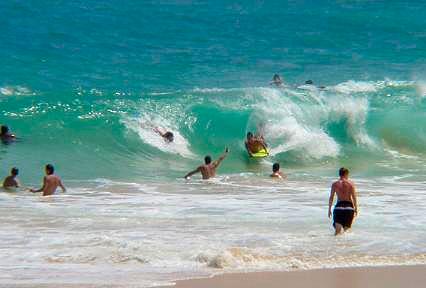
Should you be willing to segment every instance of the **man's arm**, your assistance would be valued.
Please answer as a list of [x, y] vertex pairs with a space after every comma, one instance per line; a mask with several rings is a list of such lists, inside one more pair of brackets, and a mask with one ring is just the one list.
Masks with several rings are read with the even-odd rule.
[[164, 137], [165, 132], [164, 134], [158, 127], [154, 127], [156, 128], [153, 128], [153, 131], [157, 133], [162, 137]]
[[263, 148], [267, 151], [268, 151], [266, 142], [264, 140], [262, 136], [262, 141], [260, 141]]
[[59, 185], [64, 193], [65, 191], [66, 193], [66, 189], [63, 184], [61, 180], [59, 180]]
[[358, 210], [357, 195], [355, 187], [356, 186], [352, 184], [351, 194], [354, 206], [354, 211], [356, 215], [358, 214]]
[[245, 147], [250, 157], [251, 155], [252, 157], [252, 154], [249, 148], [247, 140], [245, 143]]
[[229, 150], [230, 149], [226, 148], [224, 153], [215, 161], [213, 163], [214, 168], [217, 168], [220, 164], [226, 157], [229, 151]]
[[329, 219], [330, 218], [332, 214], [331, 212], [331, 208], [333, 203], [335, 192], [335, 187], [334, 183], [333, 183], [331, 188], [329, 200], [328, 215]]
[[33, 193], [37, 192], [41, 192], [45, 189], [46, 183], [46, 177], [44, 177], [43, 180], [43, 186], [39, 189], [30, 189], [30, 192], [35, 192]]
[[194, 170], [185, 175], [184, 178], [188, 179], [190, 177], [195, 174], [200, 172], [201, 171], [200, 166], [198, 167]]

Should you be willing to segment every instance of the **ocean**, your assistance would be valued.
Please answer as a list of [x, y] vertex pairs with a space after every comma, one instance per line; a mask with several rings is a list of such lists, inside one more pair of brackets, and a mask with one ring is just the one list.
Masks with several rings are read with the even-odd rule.
[[[47, 198], [26, 191], [0, 192], [0, 285], [72, 284], [119, 285], [126, 287], [147, 287], [170, 283], [177, 279], [210, 276], [218, 273], [364, 266], [426, 264], [426, 218], [422, 212], [426, 210], [426, 60], [425, 3], [421, 1], [120, 1], [16, 1], [0, 2], [0, 124], [7, 124], [19, 138], [14, 144], [0, 144], [0, 176], [6, 176], [14, 165], [20, 169], [19, 177], [24, 187], [40, 187], [46, 163], [53, 163], [68, 190]], [[360, 212], [351, 231], [334, 238], [331, 222], [327, 217], [329, 189], [341, 166], [350, 168], [350, 177], [357, 184]], [[187, 182], [182, 176], [202, 163], [204, 156], [220, 157], [226, 146], [231, 150], [214, 179], [203, 182], [197, 175]], [[272, 155], [262, 160], [248, 159], [244, 146], [245, 133], [263, 128]], [[273, 162], [279, 162], [289, 180], [279, 182], [269, 178]], [[166, 144], [153, 130], [153, 126], [174, 132], [175, 143]], [[276, 72], [285, 82], [284, 87], [274, 87], [269, 83]], [[310, 79], [315, 85], [304, 85]]]

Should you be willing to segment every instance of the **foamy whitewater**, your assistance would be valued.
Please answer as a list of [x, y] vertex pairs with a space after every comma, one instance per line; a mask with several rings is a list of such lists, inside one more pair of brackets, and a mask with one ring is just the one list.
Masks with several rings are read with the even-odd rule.
[[[220, 273], [259, 271], [279, 271], [339, 267], [426, 264], [426, 192], [426, 108], [424, 4], [413, 1], [334, 3], [319, 0], [311, 3], [275, 1], [244, 3], [225, 1], [153, 1], [72, 1], [57, 3], [41, 1], [6, 1], [0, 4], [3, 21], [0, 29], [0, 124], [7, 124], [18, 137], [16, 143], [0, 145], [0, 177], [7, 176], [11, 167], [18, 166], [23, 189], [12, 192], [0, 191], [0, 287], [76, 284], [97, 286], [148, 287], [172, 283], [177, 279], [209, 276]], [[342, 166], [349, 168], [359, 194], [360, 211], [351, 231], [336, 238], [327, 211], [330, 186]], [[53, 163], [68, 190], [47, 198], [26, 191], [26, 187], [40, 187], [46, 163]], [[197, 175], [189, 181], [182, 179], [185, 174], [201, 164], [204, 156], [219, 157], [226, 147], [231, 151], [218, 170], [218, 178], [203, 182]], [[272, 155], [264, 160], [249, 159], [243, 146], [247, 131], [263, 131]], [[277, 181], [269, 178], [273, 162], [280, 162], [289, 180]], [[175, 142], [166, 144], [156, 132], [155, 128], [174, 132]], [[274, 73], [279, 73], [286, 83], [282, 88], [268, 85]], [[315, 85], [303, 84], [312, 79]]]

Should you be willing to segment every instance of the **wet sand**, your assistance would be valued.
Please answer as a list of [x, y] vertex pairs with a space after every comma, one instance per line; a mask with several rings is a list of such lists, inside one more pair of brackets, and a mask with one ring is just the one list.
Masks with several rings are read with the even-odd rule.
[[422, 265], [418, 266], [367, 267], [360, 268], [326, 269], [305, 271], [283, 272], [261, 272], [251, 273], [229, 274], [221, 275], [205, 279], [197, 279], [177, 281], [175, 288], [256, 288], [260, 287], [267, 288], [280, 288], [284, 287], [301, 288], [335, 288], [339, 287], [352, 288], [415, 288], [426, 287], [426, 266]]

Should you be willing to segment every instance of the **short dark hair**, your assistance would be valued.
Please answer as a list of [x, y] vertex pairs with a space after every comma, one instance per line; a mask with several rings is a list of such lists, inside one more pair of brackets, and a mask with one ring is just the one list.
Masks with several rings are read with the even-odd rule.
[[305, 84], [312, 85], [313, 83], [313, 81], [311, 80], [307, 80], [306, 82], [305, 80]]
[[17, 175], [19, 174], [19, 169], [15, 167], [14, 166], [11, 170], [11, 174], [16, 176]]
[[272, 167], [273, 172], [278, 172], [280, 168], [280, 164], [278, 163], [274, 163]]
[[247, 138], [249, 138], [253, 137], [253, 133], [252, 132], [248, 132], [247, 134]]
[[168, 141], [172, 142], [174, 139], [174, 134], [172, 132], [168, 131], [164, 134], [163, 138], [164, 136]]
[[0, 135], [4, 135], [8, 133], [9, 131], [9, 127], [5, 125], [3, 125], [1, 126]]
[[47, 164], [45, 167], [45, 168], [48, 173], [49, 174], [53, 174], [54, 172], [54, 166], [51, 164]]
[[339, 176], [341, 177], [349, 174], [349, 170], [347, 168], [341, 167], [339, 170]]
[[212, 156], [207, 155], [207, 157], [206, 155], [204, 159], [205, 163], [206, 164], [210, 164], [212, 160], [211, 157]]

